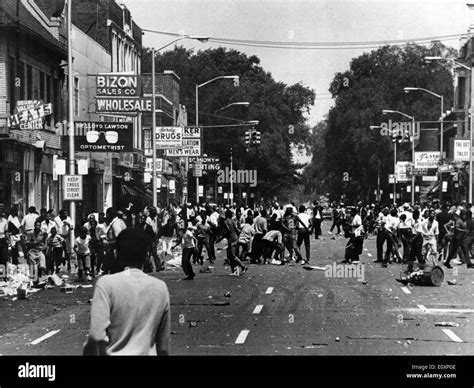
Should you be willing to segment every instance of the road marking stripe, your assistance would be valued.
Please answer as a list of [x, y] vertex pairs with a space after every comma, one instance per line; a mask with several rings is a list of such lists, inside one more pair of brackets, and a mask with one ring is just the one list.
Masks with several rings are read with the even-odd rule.
[[442, 329], [445, 334], [449, 337], [455, 342], [463, 342], [463, 340], [458, 337], [452, 330], [448, 329]]
[[269, 287], [266, 291], [265, 293], [267, 294], [271, 294], [272, 293], [274, 288], [273, 287]]
[[425, 312], [429, 312], [428, 311], [426, 307], [422, 305], [417, 305], [418, 308], [422, 310], [422, 312], [427, 313]]
[[372, 254], [371, 253], [367, 253], [368, 256], [371, 257], [372, 257]]
[[263, 305], [257, 305], [253, 311], [253, 314], [258, 314], [262, 311], [263, 307]]
[[235, 344], [241, 344], [245, 343], [245, 341], [249, 333], [249, 330], [242, 330], [237, 338], [235, 342]]
[[31, 345], [35, 345], [51, 337], [59, 332], [61, 330], [54, 330], [52, 331], [51, 331], [39, 338], [31, 342]]
[[402, 291], [406, 294], [411, 294], [411, 291], [406, 287], [401, 287]]

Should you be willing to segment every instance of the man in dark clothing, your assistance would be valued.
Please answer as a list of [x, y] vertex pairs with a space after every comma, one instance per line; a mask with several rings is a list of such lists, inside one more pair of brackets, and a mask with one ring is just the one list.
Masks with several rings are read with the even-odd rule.
[[[233, 213], [230, 209], [225, 212], [225, 217], [224, 226], [226, 230], [225, 233], [225, 237], [227, 240], [227, 258], [231, 267], [232, 274], [237, 276], [246, 272], [248, 268], [242, 264], [238, 257], [238, 245], [239, 233], [237, 227], [233, 218]], [[241, 272], [238, 271], [237, 267], [241, 268]]]
[[443, 257], [447, 257], [447, 251], [448, 245], [445, 239], [447, 232], [444, 226], [449, 223], [451, 219], [452, 215], [448, 212], [448, 208], [445, 202], [442, 206], [441, 211], [436, 217], [439, 227], [439, 233], [437, 245], [438, 247], [438, 251], [443, 251]]
[[321, 229], [322, 219], [323, 221], [322, 212], [323, 208], [319, 204], [319, 203], [315, 201], [314, 203], [313, 212], [313, 219], [312, 224], [314, 232], [314, 236], [317, 240], [322, 233]]

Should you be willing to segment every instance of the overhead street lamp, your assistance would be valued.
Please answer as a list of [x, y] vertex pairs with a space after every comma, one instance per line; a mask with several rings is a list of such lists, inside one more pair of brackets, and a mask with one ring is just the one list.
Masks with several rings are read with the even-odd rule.
[[[423, 91], [432, 95], [440, 99], [441, 101], [441, 105], [440, 126], [440, 157], [442, 161], [444, 158], [444, 147], [443, 143], [444, 133], [444, 96], [438, 94], [426, 89], [417, 87], [405, 87], [404, 89], [405, 93], [409, 93], [411, 91]], [[440, 203], [442, 200], [442, 172], [440, 168], [439, 170], [439, 199]]]
[[249, 102], [245, 102], [241, 101], [243, 102], [237, 102], [231, 103], [225, 106], [218, 109], [213, 113], [215, 113], [221, 110], [223, 110], [229, 107], [234, 106], [240, 105], [241, 106], [247, 106], [247, 108], [250, 104]]
[[425, 60], [429, 61], [446, 59], [446, 60], [450, 61], [453, 66], [458, 66], [463, 68], [471, 73], [470, 76], [471, 85], [470, 90], [471, 100], [469, 112], [471, 117], [470, 124], [470, 133], [469, 171], [469, 193], [468, 202], [472, 205], [473, 195], [473, 159], [472, 154], [474, 125], [473, 121], [474, 113], [474, 78], [472, 68], [455, 60], [450, 58], [446, 58], [438, 57], [432, 56], [434, 57], [425, 57]]
[[[411, 132], [412, 150], [412, 157], [413, 167], [414, 169], [415, 159], [415, 121], [414, 117], [406, 114], [399, 111], [393, 110], [383, 110], [382, 113], [385, 114], [389, 114], [396, 113], [408, 118], [412, 120], [412, 134]], [[411, 198], [412, 206], [415, 202], [415, 176], [412, 172], [412, 181], [411, 194]]]
[[156, 157], [156, 95], [156, 91], [155, 62], [155, 53], [156, 53], [175, 43], [180, 40], [187, 39], [199, 40], [202, 43], [209, 41], [209, 37], [199, 36], [184, 35], [157, 49], [152, 48], [152, 162], [152, 175], [153, 205], [155, 208], [157, 205], [157, 180]]
[[[196, 98], [195, 111], [195, 124], [196, 128], [199, 127], [199, 88], [220, 79], [233, 79], [234, 81], [235, 86], [239, 86], [239, 82], [240, 76], [236, 75], [227, 75], [223, 76], [219, 76], [205, 82], [201, 84], [196, 84], [195, 93]], [[200, 203], [199, 202], [199, 177], [196, 177], [196, 204]], [[231, 189], [232, 187], [232, 178], [231, 180]]]

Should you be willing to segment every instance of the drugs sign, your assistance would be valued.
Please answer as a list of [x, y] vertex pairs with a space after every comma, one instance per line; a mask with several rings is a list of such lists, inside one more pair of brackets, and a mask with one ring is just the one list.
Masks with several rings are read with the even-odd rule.
[[183, 133], [183, 127], [156, 127], [156, 149], [164, 149], [177, 148], [182, 147]]

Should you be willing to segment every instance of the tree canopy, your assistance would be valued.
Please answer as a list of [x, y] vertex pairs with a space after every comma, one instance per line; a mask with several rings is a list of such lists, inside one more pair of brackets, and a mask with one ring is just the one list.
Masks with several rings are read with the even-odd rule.
[[[258, 120], [259, 124], [254, 128], [261, 132], [261, 145], [247, 147], [244, 142], [245, 132], [250, 127], [238, 127], [204, 128], [203, 133], [203, 152], [210, 156], [219, 157], [223, 166], [229, 166], [230, 146], [233, 152], [234, 169], [256, 169], [258, 173], [258, 184], [255, 190], [256, 198], [271, 199], [275, 196], [282, 197], [291, 191], [297, 166], [293, 160], [291, 151], [293, 147], [305, 148], [309, 141], [310, 129], [306, 124], [305, 114], [314, 103], [315, 95], [314, 91], [300, 83], [289, 85], [274, 79], [271, 73], [263, 69], [257, 56], [250, 56], [235, 50], [220, 48], [194, 52], [178, 46], [173, 50], [156, 55], [156, 71], [173, 70], [180, 78], [180, 103], [186, 106], [188, 114], [188, 125], [195, 125], [195, 92], [196, 86], [223, 75], [240, 75], [240, 85], [236, 88], [231, 80], [221, 79], [199, 88], [199, 125], [206, 126], [233, 124], [243, 121]], [[151, 72], [151, 50], [145, 49], [141, 68], [143, 73]], [[251, 104], [247, 107], [235, 105], [223, 110], [221, 108], [231, 103], [245, 101]], [[295, 125], [294, 134], [288, 132], [288, 125]], [[212, 179], [208, 184], [214, 184]]]
[[[414, 87], [423, 88], [444, 96], [446, 108], [452, 106], [453, 88], [453, 78], [449, 64], [445, 61], [426, 62], [423, 57], [432, 56], [454, 57], [455, 53], [437, 41], [428, 47], [412, 44], [403, 47], [395, 46], [385, 46], [353, 59], [349, 70], [336, 74], [330, 86], [330, 91], [336, 103], [329, 111], [325, 124], [315, 128], [313, 136], [320, 136], [313, 142], [313, 155], [318, 155], [305, 173], [307, 180], [316, 179], [322, 186], [317, 189], [332, 193], [332, 199], [339, 199], [343, 193], [350, 200], [369, 200], [377, 187], [377, 180], [379, 174], [383, 187], [387, 185], [388, 174], [393, 172], [393, 144], [389, 137], [381, 136], [379, 131], [370, 131], [369, 127], [391, 119], [395, 121], [404, 121], [408, 119], [396, 114], [391, 117], [382, 114], [382, 110], [396, 110], [415, 117], [416, 121], [429, 120], [438, 120], [440, 116], [440, 100], [429, 94], [421, 91], [405, 93], [403, 87]], [[409, 143], [399, 146], [400, 156], [404, 155], [407, 160], [411, 160], [411, 147]], [[350, 180], [344, 183], [342, 175], [349, 172]], [[321, 143], [321, 133], [324, 139]]]

